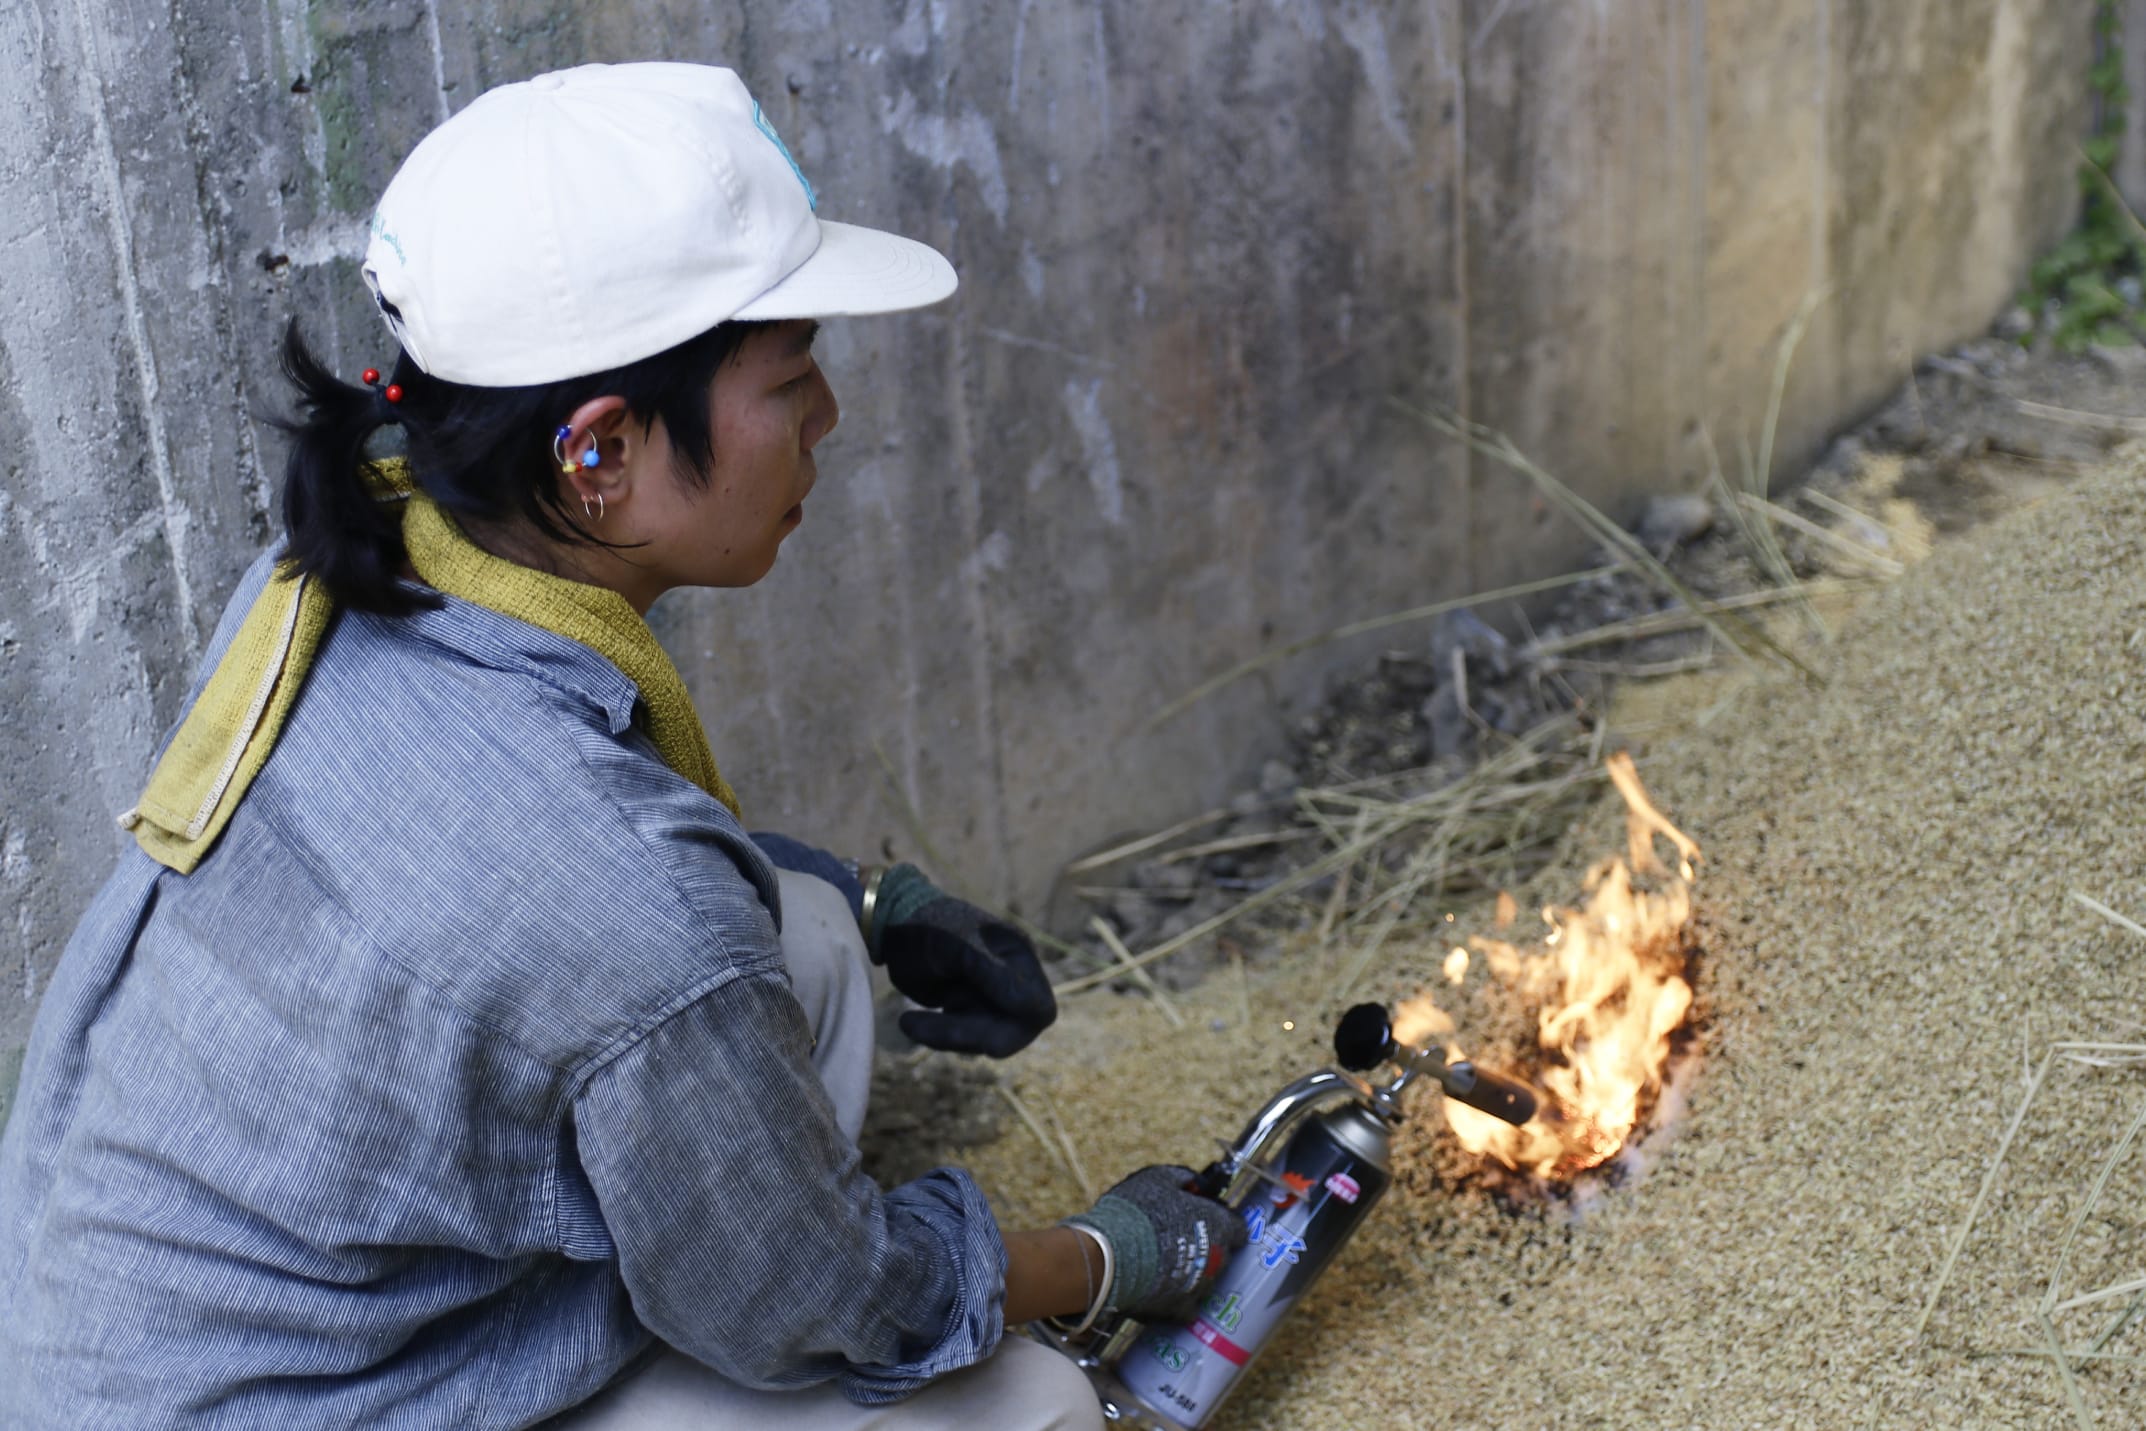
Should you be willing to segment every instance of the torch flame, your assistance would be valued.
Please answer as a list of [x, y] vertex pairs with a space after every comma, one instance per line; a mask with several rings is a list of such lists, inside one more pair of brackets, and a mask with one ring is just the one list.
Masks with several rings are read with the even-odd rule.
[[[1545, 1096], [1536, 1118], [1519, 1128], [1448, 1099], [1444, 1106], [1450, 1128], [1464, 1148], [1536, 1177], [1565, 1178], [1606, 1161], [1624, 1145], [1661, 1083], [1674, 1032], [1685, 1019], [1694, 998], [1685, 974], [1683, 941], [1701, 851], [1648, 800], [1628, 754], [1610, 756], [1607, 773], [1627, 804], [1627, 851], [1590, 869], [1580, 908], [1543, 910], [1550, 929], [1541, 946], [1527, 951], [1499, 939], [1471, 939], [1495, 979], [1537, 1007], [1541, 1066], [1528, 1074]], [[1426, 993], [1396, 1010], [1395, 1036], [1414, 1043], [1452, 1031], [1453, 1020]], [[1656, 836], [1666, 838], [1679, 855], [1675, 872], [1666, 869], [1654, 853]], [[1448, 1041], [1448, 1057], [1463, 1057], [1462, 1049]]]

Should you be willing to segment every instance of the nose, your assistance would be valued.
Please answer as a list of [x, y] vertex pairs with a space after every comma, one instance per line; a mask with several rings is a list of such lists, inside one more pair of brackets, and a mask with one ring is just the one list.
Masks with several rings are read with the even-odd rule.
[[814, 364], [813, 404], [811, 412], [801, 432], [803, 450], [808, 452], [838, 425], [840, 414], [839, 404], [823, 371]]

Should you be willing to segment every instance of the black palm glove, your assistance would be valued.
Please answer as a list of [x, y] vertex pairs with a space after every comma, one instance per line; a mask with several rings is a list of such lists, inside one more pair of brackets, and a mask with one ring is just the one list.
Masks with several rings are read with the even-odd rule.
[[897, 991], [926, 1008], [904, 1012], [898, 1022], [903, 1032], [919, 1044], [948, 1051], [1006, 1058], [1027, 1045], [1056, 1019], [1056, 1000], [1030, 941], [1020, 931], [931, 884], [914, 866], [898, 863], [881, 876], [872, 915], [871, 954], [885, 966]]
[[1189, 1168], [1156, 1164], [1136, 1171], [1105, 1193], [1092, 1209], [1065, 1221], [1099, 1232], [1112, 1244], [1112, 1282], [1104, 1294], [1103, 1306], [1148, 1321], [1173, 1322], [1191, 1319], [1232, 1254], [1245, 1246], [1249, 1232], [1242, 1218], [1217, 1200], [1186, 1190], [1195, 1177]]

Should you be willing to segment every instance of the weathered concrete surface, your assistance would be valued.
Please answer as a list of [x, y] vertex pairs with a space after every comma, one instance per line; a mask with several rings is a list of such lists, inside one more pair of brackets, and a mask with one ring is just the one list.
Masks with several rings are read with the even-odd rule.
[[2127, 202], [2135, 211], [2146, 212], [2146, 0], [2117, 0], [2121, 31], [2121, 62], [2127, 97], [2115, 177]]
[[[351, 372], [386, 353], [353, 274], [368, 203], [421, 132], [489, 85], [580, 60], [675, 56], [737, 64], [838, 217], [911, 231], [953, 255], [965, 289], [940, 312], [833, 326], [825, 358], [846, 407], [805, 526], [762, 588], [669, 599], [657, 620], [698, 694], [718, 753], [760, 821], [860, 852], [916, 848], [874, 746], [960, 876], [981, 891], [1035, 903], [1062, 860], [1106, 836], [1207, 803], [1279, 746], [1278, 719], [1352, 651], [1302, 659], [1151, 732], [1144, 721], [1172, 693], [1268, 645], [1362, 616], [1561, 566], [1577, 551], [1513, 476], [1445, 446], [1400, 408], [1442, 403], [1496, 424], [1611, 509], [1702, 476], [1705, 432], [1730, 456], [1757, 427], [1776, 341], [1806, 291], [1829, 287], [1783, 409], [1784, 464], [1896, 382], [1912, 355], [1982, 325], [2071, 216], [2091, 0], [1335, 0], [1243, 5], [615, 0], [348, 0], [17, 0], [0, 12], [0, 627], [1, 1050], [18, 1045], [60, 944], [107, 865], [157, 731], [175, 716], [195, 655], [238, 570], [266, 539], [277, 444], [256, 414], [280, 400], [270, 352], [281, 319], [296, 312]], [[592, 202], [632, 204], [591, 175]]]

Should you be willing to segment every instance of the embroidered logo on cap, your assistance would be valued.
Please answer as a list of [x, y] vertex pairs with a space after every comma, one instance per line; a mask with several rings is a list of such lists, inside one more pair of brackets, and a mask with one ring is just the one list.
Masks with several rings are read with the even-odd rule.
[[378, 238], [392, 250], [398, 260], [407, 265], [408, 259], [400, 238], [388, 228], [383, 216], [376, 210], [370, 222], [370, 233]]
[[816, 192], [793, 156], [770, 122], [766, 119], [759, 103], [755, 102], [753, 110], [753, 122], [775, 145], [791, 168], [807, 195], [809, 207], [816, 212], [817, 204]]

